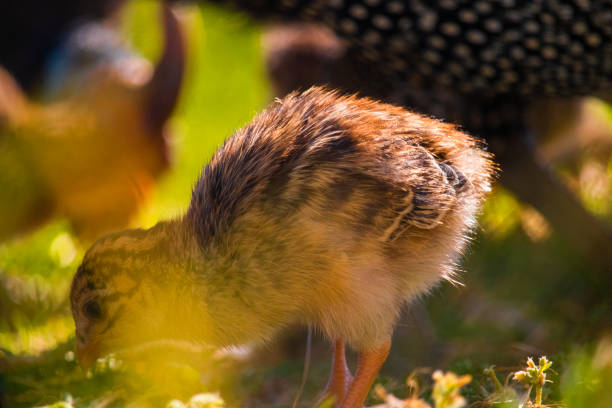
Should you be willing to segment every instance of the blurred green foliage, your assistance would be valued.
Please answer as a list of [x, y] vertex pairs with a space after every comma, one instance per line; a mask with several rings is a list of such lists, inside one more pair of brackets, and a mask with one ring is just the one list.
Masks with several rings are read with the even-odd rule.
[[561, 379], [561, 387], [563, 391], [563, 399], [569, 408], [580, 408], [584, 407], [595, 408], [601, 408], [608, 407], [612, 398], [612, 339], [608, 337], [603, 339], [600, 343], [592, 347], [587, 347], [574, 353], [570, 359], [571, 363]]

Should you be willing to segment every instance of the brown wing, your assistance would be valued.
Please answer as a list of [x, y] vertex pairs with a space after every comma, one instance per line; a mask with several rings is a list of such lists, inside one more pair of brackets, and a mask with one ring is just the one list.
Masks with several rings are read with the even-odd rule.
[[468, 180], [457, 168], [446, 162], [438, 162], [430, 152], [421, 146], [402, 142], [402, 147], [399, 153], [397, 147], [393, 155], [394, 159], [377, 169], [378, 176], [395, 187], [393, 196], [396, 204], [389, 219], [389, 225], [384, 231], [381, 240], [389, 242], [394, 241], [411, 226], [423, 229], [431, 229], [439, 226], [447, 213], [455, 204], [458, 193], [469, 186]]

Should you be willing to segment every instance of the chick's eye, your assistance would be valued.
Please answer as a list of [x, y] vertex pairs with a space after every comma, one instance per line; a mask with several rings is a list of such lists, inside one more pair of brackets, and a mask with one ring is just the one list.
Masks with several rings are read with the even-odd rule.
[[85, 316], [91, 319], [100, 319], [102, 316], [102, 310], [100, 306], [99, 302], [98, 302], [94, 300], [90, 300], [85, 304], [83, 309]]

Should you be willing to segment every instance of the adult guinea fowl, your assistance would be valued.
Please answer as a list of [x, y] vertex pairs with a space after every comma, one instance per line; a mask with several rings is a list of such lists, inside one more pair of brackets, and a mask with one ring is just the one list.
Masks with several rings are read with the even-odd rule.
[[283, 30], [269, 43], [268, 60], [273, 79], [281, 92], [322, 84], [370, 96], [414, 109], [461, 125], [471, 133], [486, 138], [500, 163], [502, 171], [501, 181], [515, 192], [520, 199], [536, 207], [575, 248], [612, 267], [612, 259], [607, 248], [612, 247], [612, 234], [607, 226], [590, 215], [550, 171], [534, 149], [533, 134], [548, 123], [533, 124], [528, 118], [535, 116], [538, 122], [564, 122], [567, 110], [546, 109], [549, 103], [570, 102], [568, 98], [592, 94], [612, 101], [612, 2], [608, 0], [440, 0], [436, 1], [360, 0], [314, 1], [310, 0], [220, 1], [261, 19], [286, 22], [294, 21], [322, 23], [345, 41], [340, 48], [320, 35], [308, 45], [308, 30], [295, 34]]
[[[466, 235], [475, 223], [474, 217], [489, 189], [493, 169], [489, 154], [482, 150], [477, 141], [450, 125], [368, 99], [313, 88], [302, 94], [292, 94], [278, 101], [237, 132], [215, 154], [194, 187], [190, 208], [182, 218], [162, 222], [148, 230], [126, 230], [99, 239], [87, 253], [72, 282], [71, 297], [79, 359], [86, 365], [102, 354], [162, 340], [202, 342], [219, 347], [250, 342], [266, 342], [281, 328], [297, 321], [314, 327], [336, 344], [333, 369], [328, 391], [342, 407], [360, 408], [389, 350], [391, 336], [402, 304], [427, 290], [443, 278], [452, 279], [454, 264], [467, 242]], [[358, 369], [352, 381], [345, 368], [344, 343], [359, 351]]]

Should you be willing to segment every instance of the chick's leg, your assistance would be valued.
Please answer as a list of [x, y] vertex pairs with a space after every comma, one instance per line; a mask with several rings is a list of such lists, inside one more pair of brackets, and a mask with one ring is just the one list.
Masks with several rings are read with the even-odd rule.
[[373, 383], [376, 378], [381, 367], [388, 355], [392, 341], [389, 340], [378, 348], [370, 351], [359, 353], [358, 362], [358, 366], [356, 374], [341, 405], [341, 408], [361, 408]]
[[340, 404], [345, 396], [348, 386], [352, 379], [351, 373], [347, 365], [345, 353], [345, 344], [343, 340], [339, 339], [334, 342], [332, 357], [332, 365], [330, 377], [326, 387], [321, 397], [321, 401], [327, 400], [328, 398], [333, 397], [336, 404]]

